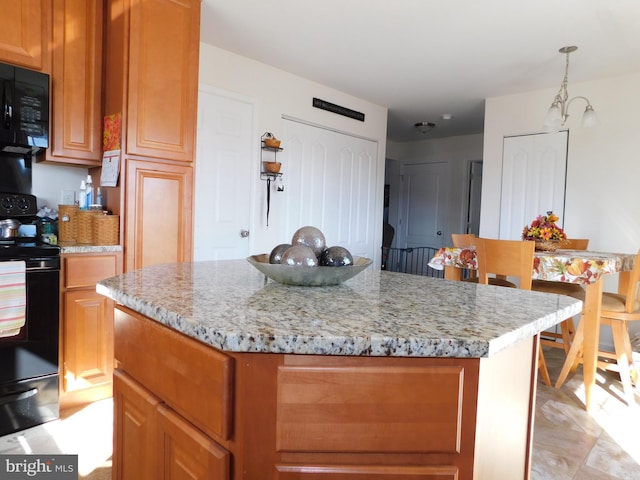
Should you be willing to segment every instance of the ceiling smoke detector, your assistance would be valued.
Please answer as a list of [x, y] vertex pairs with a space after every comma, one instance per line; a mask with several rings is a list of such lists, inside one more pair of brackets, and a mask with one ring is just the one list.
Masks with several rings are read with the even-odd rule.
[[419, 122], [414, 124], [414, 126], [417, 130], [423, 134], [425, 134], [432, 130], [434, 128], [435, 128], [436, 124], [431, 122]]

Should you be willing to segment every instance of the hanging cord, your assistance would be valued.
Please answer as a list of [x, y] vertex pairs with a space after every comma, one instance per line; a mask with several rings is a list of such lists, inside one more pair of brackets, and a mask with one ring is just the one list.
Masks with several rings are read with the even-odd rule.
[[269, 176], [267, 179], [267, 205], [266, 224], [267, 228], [269, 225], [269, 221], [270, 201], [270, 189], [271, 179]]

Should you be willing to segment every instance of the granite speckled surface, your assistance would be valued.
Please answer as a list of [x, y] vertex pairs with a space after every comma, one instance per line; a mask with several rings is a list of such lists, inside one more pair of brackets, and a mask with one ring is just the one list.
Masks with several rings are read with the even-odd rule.
[[93, 253], [116, 252], [122, 252], [123, 250], [122, 246], [118, 245], [103, 245], [69, 244], [60, 244], [62, 254], [77, 253]]
[[582, 302], [569, 297], [375, 270], [373, 266], [341, 285], [328, 287], [302, 287], [283, 285], [269, 280], [244, 260], [155, 265], [98, 282], [98, 292], [133, 310], [223, 351], [333, 355], [423, 357], [487, 357], [581, 312]]

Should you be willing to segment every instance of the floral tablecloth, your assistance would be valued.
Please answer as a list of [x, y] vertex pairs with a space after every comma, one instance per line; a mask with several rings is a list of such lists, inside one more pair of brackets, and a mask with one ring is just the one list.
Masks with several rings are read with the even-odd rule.
[[[635, 254], [625, 254], [559, 249], [554, 252], [535, 252], [532, 276], [533, 280], [544, 280], [568, 283], [586, 284], [595, 283], [602, 275], [631, 270], [635, 259]], [[475, 247], [460, 248], [442, 247], [430, 261], [428, 265], [435, 269], [442, 270], [446, 266], [450, 266], [468, 269], [477, 269], [477, 263]]]

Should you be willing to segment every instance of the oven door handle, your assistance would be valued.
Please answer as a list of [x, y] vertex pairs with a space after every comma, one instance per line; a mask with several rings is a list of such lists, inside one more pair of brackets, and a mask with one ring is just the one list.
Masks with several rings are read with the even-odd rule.
[[21, 400], [34, 396], [38, 393], [38, 388], [37, 387], [21, 392], [17, 392], [4, 395], [0, 397], [0, 405], [1, 405]]

